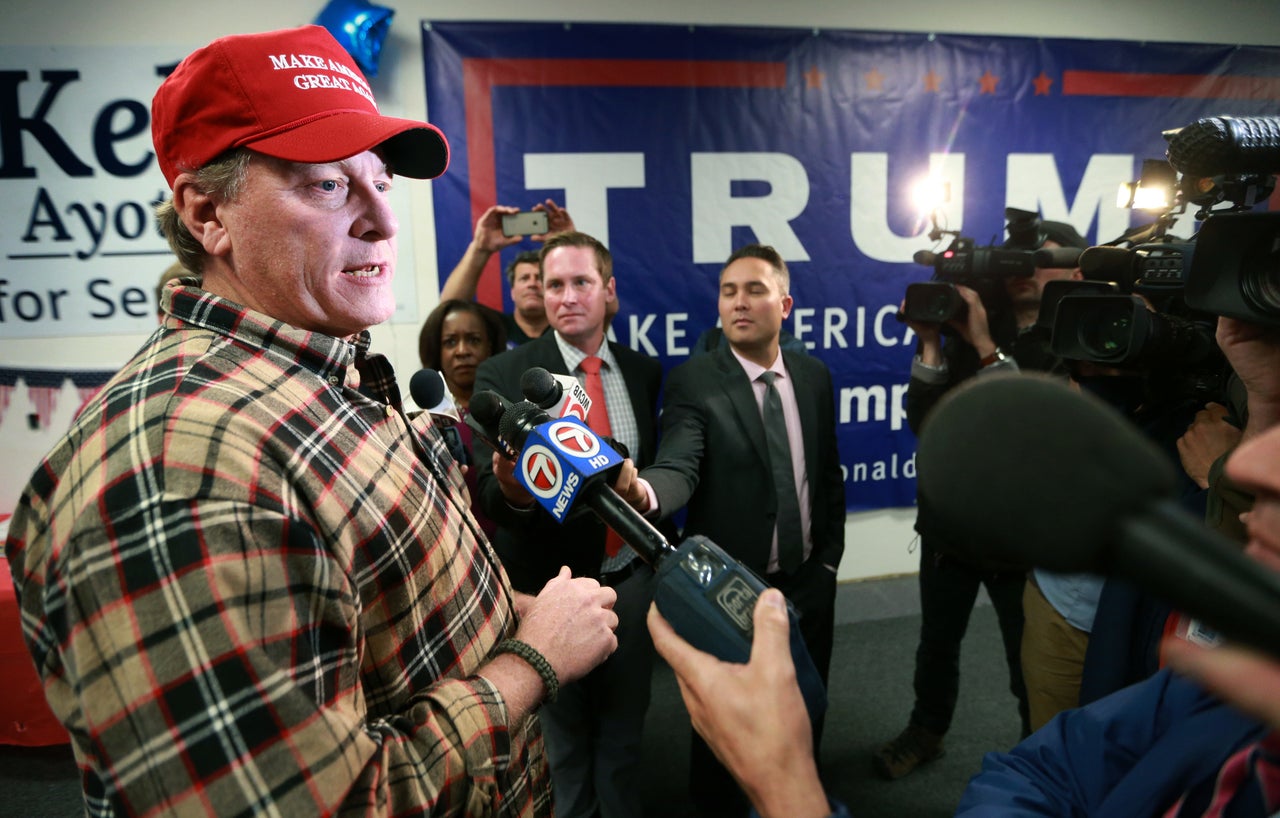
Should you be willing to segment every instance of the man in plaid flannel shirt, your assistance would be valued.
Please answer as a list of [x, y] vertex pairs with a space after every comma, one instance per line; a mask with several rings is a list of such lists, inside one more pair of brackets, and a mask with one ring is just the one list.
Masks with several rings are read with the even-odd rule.
[[329, 815], [551, 815], [550, 789], [536, 706], [599, 663], [616, 647], [613, 591], [562, 571], [535, 596], [517, 596], [470, 512], [461, 474], [427, 415], [408, 420], [386, 359], [368, 353], [368, 327], [392, 316], [396, 221], [387, 198], [393, 174], [430, 179], [445, 170], [449, 151], [443, 135], [426, 123], [380, 116], [359, 69], [323, 28], [312, 27], [219, 39], [188, 57], [160, 87], [152, 108], [155, 152], [174, 196], [158, 210], [161, 226], [183, 265], [203, 277], [166, 290], [164, 324], [87, 407], [35, 473], [14, 516], [6, 548], [20, 600], [25, 633], [50, 704], [71, 735], [89, 814]]

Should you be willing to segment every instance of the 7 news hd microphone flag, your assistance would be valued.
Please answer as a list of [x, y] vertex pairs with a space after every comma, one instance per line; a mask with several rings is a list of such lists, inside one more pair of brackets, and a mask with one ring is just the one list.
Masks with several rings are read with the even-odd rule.
[[603, 442], [583, 423], [575, 417], [567, 416], [542, 423], [529, 430], [515, 472], [518, 481], [557, 522], [563, 523], [586, 480], [622, 462], [623, 458]]
[[[1069, 222], [1094, 243], [1108, 242], [1151, 218], [1115, 206], [1117, 189], [1137, 177], [1143, 160], [1165, 157], [1164, 132], [1212, 115], [1264, 116], [1280, 111], [1280, 48], [794, 29], [633, 25], [433, 22], [423, 28], [429, 116], [451, 139], [451, 170], [433, 184], [439, 269], [450, 270], [465, 251], [476, 218], [495, 202], [526, 208], [549, 197], [566, 206], [578, 228], [604, 241], [613, 255], [621, 309], [609, 327], [612, 338], [674, 366], [694, 353], [698, 337], [717, 322], [718, 272], [733, 249], [752, 241], [773, 245], [788, 262], [795, 305], [783, 326], [829, 366], [834, 379], [838, 438], [850, 511], [914, 504], [916, 440], [906, 428], [904, 403], [915, 337], [895, 316], [908, 284], [929, 279], [933, 270], [911, 261], [916, 251], [945, 249], [929, 239], [930, 221], [912, 200], [912, 185], [929, 175], [950, 195], [937, 212], [939, 226], [974, 238], [978, 245], [1002, 242], [1005, 207], [1039, 211], [1044, 219]], [[510, 310], [500, 269], [530, 243], [509, 248], [485, 270], [478, 298]], [[1171, 231], [1187, 238], [1197, 227], [1190, 212]]]

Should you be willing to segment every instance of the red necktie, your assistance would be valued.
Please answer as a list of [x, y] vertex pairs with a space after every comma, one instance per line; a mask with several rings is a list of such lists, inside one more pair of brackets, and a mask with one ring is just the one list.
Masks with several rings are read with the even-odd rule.
[[[591, 407], [587, 416], [587, 425], [598, 435], [611, 437], [612, 433], [600, 370], [603, 361], [598, 356], [588, 356], [579, 363], [579, 367], [585, 374], [585, 390], [590, 400]], [[606, 534], [605, 551], [607, 556], [612, 557], [618, 554], [623, 544], [619, 535], [609, 527]]]

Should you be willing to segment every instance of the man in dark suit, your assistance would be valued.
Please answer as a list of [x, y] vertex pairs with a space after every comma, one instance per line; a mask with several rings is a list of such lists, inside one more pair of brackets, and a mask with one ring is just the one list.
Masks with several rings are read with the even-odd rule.
[[[654, 584], [652, 571], [590, 512], [578, 512], [563, 526], [556, 523], [514, 479], [514, 464], [486, 451], [476, 457], [481, 506], [498, 525], [494, 544], [517, 592], [535, 592], [567, 565], [574, 576], [594, 576], [617, 592], [618, 650], [586, 679], [561, 687], [558, 699], [540, 709], [551, 767], [556, 813], [563, 818], [641, 816], [641, 737], [648, 700], [654, 650], [644, 622]], [[587, 422], [595, 430], [624, 444], [639, 467], [651, 462], [656, 446], [656, 407], [663, 374], [660, 363], [605, 338], [610, 303], [617, 303], [610, 252], [592, 236], [570, 231], [548, 239], [539, 253], [544, 299], [552, 332], [484, 361], [477, 371], [476, 390], [490, 389], [513, 401], [521, 399], [520, 380], [526, 369], [539, 366], [555, 374], [579, 376], [592, 400]]]
[[[781, 323], [792, 307], [786, 263], [772, 247], [748, 244], [731, 255], [720, 275], [719, 314], [728, 345], [691, 358], [670, 372], [665, 388], [662, 443], [653, 466], [643, 469], [626, 497], [639, 511], [665, 519], [687, 504], [685, 535], [703, 534], [783, 591], [800, 612], [801, 633], [825, 683], [830, 663], [833, 634], [836, 573], [844, 548], [845, 497], [836, 441], [832, 379], [825, 365], [815, 357], [780, 348]], [[698, 807], [705, 815], [746, 815], [749, 805], [746, 798], [696, 734], [691, 753], [691, 792]], [[782, 418], [775, 425], [770, 413], [780, 410]]]

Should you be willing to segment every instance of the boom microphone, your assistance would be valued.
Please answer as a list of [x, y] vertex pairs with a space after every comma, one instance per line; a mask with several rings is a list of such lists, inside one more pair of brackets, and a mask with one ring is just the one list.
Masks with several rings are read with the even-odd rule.
[[1280, 117], [1269, 116], [1236, 117], [1221, 116], [1204, 118], [1182, 128], [1162, 132], [1168, 143], [1167, 156], [1169, 162], [1178, 172], [1198, 177], [1253, 173], [1270, 174], [1280, 171]]
[[927, 250], [918, 250], [913, 255], [913, 261], [918, 264], [931, 267], [935, 266], [937, 259], [937, 254]]
[[1174, 502], [1175, 471], [1172, 461], [1123, 416], [1100, 401], [1048, 377], [1023, 375], [972, 380], [940, 401], [922, 432], [917, 455], [920, 501], [980, 557], [992, 557], [1061, 572], [1088, 572], [1122, 576], [1232, 638], [1280, 657], [1280, 577], [1244, 556], [1238, 546], [1210, 529]]
[[1056, 248], [1042, 248], [1035, 251], [1033, 255], [1034, 265], [1039, 268], [1074, 268], [1078, 266], [1082, 253], [1081, 248], [1071, 247], [1058, 247]]
[[1108, 246], [1097, 246], [1084, 249], [1078, 260], [1080, 270], [1085, 279], [1117, 282], [1128, 285], [1135, 279], [1139, 256], [1130, 249]]

